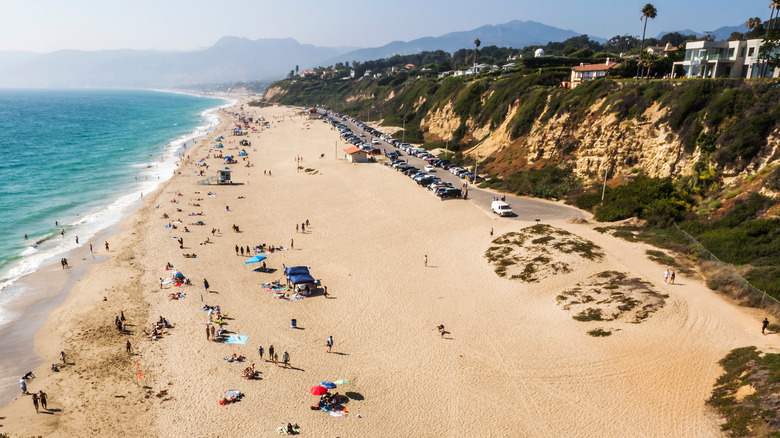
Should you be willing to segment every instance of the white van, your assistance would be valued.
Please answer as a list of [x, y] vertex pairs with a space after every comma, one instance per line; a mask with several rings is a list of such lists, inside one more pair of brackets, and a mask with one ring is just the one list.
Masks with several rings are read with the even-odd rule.
[[501, 201], [493, 201], [491, 205], [491, 210], [500, 216], [511, 216], [513, 213], [511, 209], [510, 205], [505, 202]]

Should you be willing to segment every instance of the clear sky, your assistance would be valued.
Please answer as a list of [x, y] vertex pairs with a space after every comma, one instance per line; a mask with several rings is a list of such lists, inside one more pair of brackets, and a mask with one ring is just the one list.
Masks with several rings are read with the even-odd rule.
[[[42, 53], [63, 49], [95, 50], [121, 49], [193, 50], [210, 46], [223, 36], [237, 36], [251, 39], [292, 37], [300, 42], [324, 46], [376, 47], [395, 40], [406, 41], [424, 36], [435, 36], [454, 31], [469, 30], [485, 24], [501, 24], [515, 19], [529, 20], [606, 38], [619, 34], [642, 35], [641, 10], [646, 1], [620, 0], [323, 0], [247, 0], [229, 2], [206, 0], [0, 0], [0, 50], [22, 50]], [[688, 29], [704, 31], [745, 22], [747, 18], [757, 16], [765, 20], [769, 18], [768, 0], [654, 0], [659, 15], [648, 23], [647, 36], [654, 36], [663, 31]]]

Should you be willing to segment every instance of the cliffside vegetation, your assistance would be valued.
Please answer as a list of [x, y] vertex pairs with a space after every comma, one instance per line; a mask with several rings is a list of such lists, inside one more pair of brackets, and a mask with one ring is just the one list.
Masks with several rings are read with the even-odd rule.
[[[528, 61], [511, 71], [483, 71], [479, 75], [437, 78], [423, 63], [383, 77], [333, 80], [294, 78], [272, 84], [269, 90], [274, 101], [294, 105], [319, 105], [369, 121], [381, 121], [385, 132], [431, 149], [447, 146], [456, 162], [473, 163], [478, 159], [482, 186], [523, 195], [566, 200], [593, 213], [599, 222], [638, 217], [661, 230], [676, 222], [725, 262], [734, 264], [754, 285], [780, 298], [780, 230], [778, 195], [780, 191], [780, 157], [778, 133], [780, 118], [780, 83], [775, 81], [718, 79], [696, 80], [628, 80], [610, 78], [588, 81], [572, 90], [560, 86], [569, 77], [570, 67], [528, 68]], [[610, 177], [602, 199], [602, 186], [605, 173]], [[434, 62], [441, 54], [435, 54], [424, 59]], [[398, 56], [399, 65], [409, 60]]]

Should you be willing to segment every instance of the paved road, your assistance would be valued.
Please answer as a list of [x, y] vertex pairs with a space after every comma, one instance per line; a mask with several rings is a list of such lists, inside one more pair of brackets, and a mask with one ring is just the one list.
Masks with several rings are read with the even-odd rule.
[[[545, 220], [581, 218], [587, 218], [586, 213], [570, 206], [537, 199], [520, 197], [511, 195], [505, 195], [507, 203], [511, 206], [515, 216], [500, 218], [504, 220], [513, 220], [533, 221], [537, 219]], [[502, 195], [491, 191], [478, 188], [472, 184], [468, 184], [468, 202], [472, 202], [490, 212], [493, 198]], [[410, 155], [379, 139], [380, 144], [373, 147], [388, 151], [397, 150], [403, 154], [402, 158], [412, 165], [422, 170], [424, 166], [428, 163], [421, 159]], [[433, 175], [451, 184], [455, 187], [461, 188], [466, 181], [457, 177], [446, 170], [437, 167]], [[352, 122], [346, 120], [342, 121], [348, 125], [356, 135], [364, 131], [358, 126]], [[367, 132], [363, 139], [370, 142], [372, 137]], [[407, 178], [402, 173], [397, 172], [398, 177]], [[463, 202], [456, 200], [447, 200], [447, 202]], [[420, 186], [421, 191], [426, 189]]]

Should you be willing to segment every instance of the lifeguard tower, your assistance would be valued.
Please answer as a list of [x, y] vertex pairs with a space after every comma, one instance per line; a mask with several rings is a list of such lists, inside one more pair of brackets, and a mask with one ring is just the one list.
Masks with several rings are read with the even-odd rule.
[[224, 169], [217, 169], [217, 175], [199, 181], [198, 184], [203, 185], [210, 185], [213, 181], [220, 185], [227, 184], [232, 184], [231, 175], [232, 171], [227, 167]]

